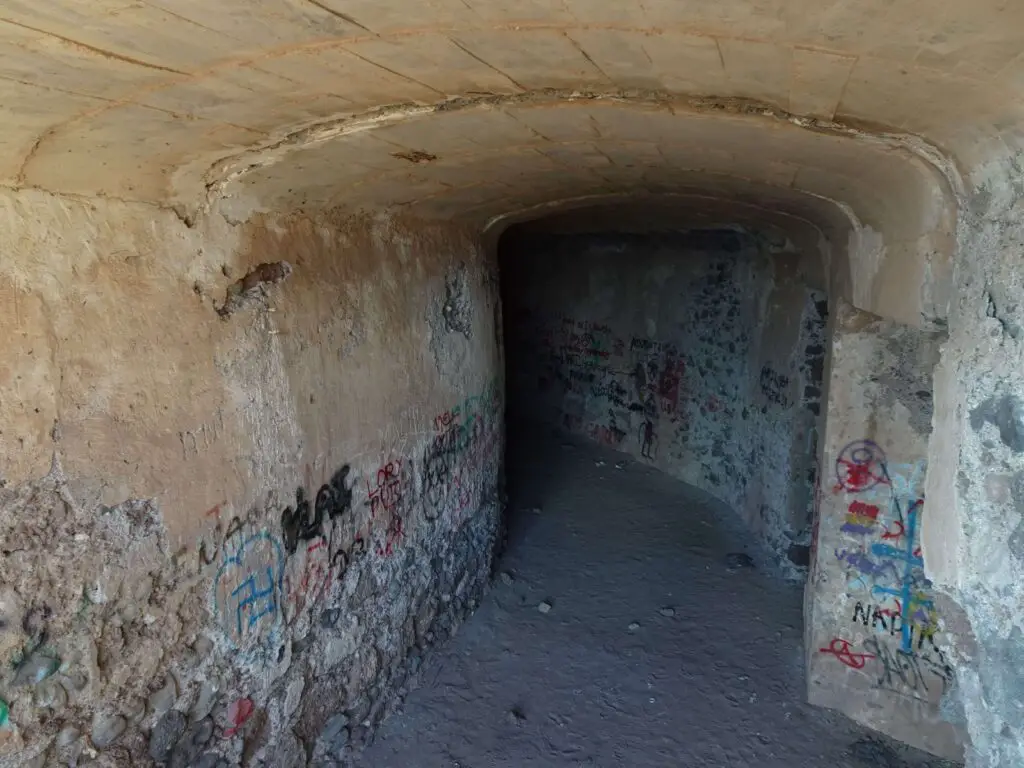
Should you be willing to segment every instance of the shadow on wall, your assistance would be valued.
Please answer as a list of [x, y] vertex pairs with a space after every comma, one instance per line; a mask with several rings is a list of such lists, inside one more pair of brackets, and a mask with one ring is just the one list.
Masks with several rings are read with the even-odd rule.
[[808, 563], [814, 490], [816, 484], [817, 420], [821, 407], [827, 301], [823, 293], [809, 286], [801, 257], [789, 243], [778, 243], [742, 229], [701, 230], [668, 234], [549, 234], [516, 232], [513, 227], [502, 239], [499, 252], [503, 277], [510, 423], [546, 424], [626, 452], [708, 492], [739, 511], [791, 573], [800, 576]]

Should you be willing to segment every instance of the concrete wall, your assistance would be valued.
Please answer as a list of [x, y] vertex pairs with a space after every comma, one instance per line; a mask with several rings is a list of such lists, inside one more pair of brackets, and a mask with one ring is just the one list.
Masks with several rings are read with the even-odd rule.
[[945, 335], [942, 331], [924, 332], [839, 304], [831, 325], [827, 416], [822, 444], [815, 547], [811, 574], [805, 596], [805, 630], [810, 702], [835, 708], [875, 729], [942, 756], [962, 760], [965, 736], [949, 651], [949, 630], [958, 631], [957, 610], [934, 591], [925, 575], [921, 547], [922, 524], [932, 514], [933, 504], [925, 499], [928, 448], [932, 425], [932, 376]]
[[935, 374], [935, 436], [929, 447], [928, 499], [942, 499], [924, 520], [922, 546], [926, 569], [937, 590], [953, 599], [963, 612], [960, 632], [950, 633], [950, 661], [956, 669], [972, 743], [968, 751], [970, 766], [1024, 766], [1024, 616], [1024, 436], [1024, 311], [1020, 245], [1024, 240], [1019, 142], [1013, 142], [1011, 155], [976, 167], [968, 180], [971, 192], [962, 209], [955, 300], [950, 304], [949, 338]]
[[552, 423], [628, 453], [714, 494], [739, 512], [788, 565], [807, 565], [816, 440], [815, 425], [821, 397], [825, 296], [807, 287], [800, 256], [741, 231], [717, 230], [668, 235], [514, 235], [502, 243], [510, 390], [516, 394], [516, 418]]
[[0, 766], [51, 766], [94, 755], [98, 765], [150, 764], [286, 766], [364, 740], [417, 668], [424, 649], [453, 631], [485, 586], [498, 524], [503, 405], [496, 272], [471, 235], [457, 229], [384, 219], [278, 218], [233, 225], [214, 215], [190, 229], [173, 213], [144, 205], [67, 200], [25, 191], [0, 198], [3, 259], [0, 265], [0, 382], [0, 453], [6, 458], [0, 500]]

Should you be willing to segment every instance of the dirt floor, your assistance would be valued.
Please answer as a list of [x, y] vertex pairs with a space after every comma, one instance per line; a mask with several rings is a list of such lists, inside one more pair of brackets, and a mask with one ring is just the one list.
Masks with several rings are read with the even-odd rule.
[[448, 644], [436, 650], [424, 667], [421, 686], [410, 695], [402, 711], [387, 720], [357, 765], [367, 768], [687, 767], [804, 768], [935, 768], [952, 765], [872, 734], [839, 715], [803, 703], [801, 586], [781, 580], [759, 564], [759, 550], [731, 513], [706, 495], [617, 453], [576, 442], [557, 440], [514, 449], [509, 473], [510, 535], [499, 578], [477, 612]]

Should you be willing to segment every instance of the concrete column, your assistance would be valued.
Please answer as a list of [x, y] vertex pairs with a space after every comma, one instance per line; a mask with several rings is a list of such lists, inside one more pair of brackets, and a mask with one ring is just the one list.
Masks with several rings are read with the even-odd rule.
[[924, 492], [932, 412], [932, 376], [943, 335], [888, 321], [840, 302], [834, 311], [830, 334], [827, 408], [821, 449], [811, 573], [805, 598], [805, 628], [809, 696], [810, 702], [839, 710], [860, 722], [943, 757], [962, 758], [964, 738], [957, 727], [943, 719], [942, 703], [951, 690], [954, 675], [943, 650], [945, 642], [940, 606], [924, 574], [920, 536], [923, 517], [929, 514]]

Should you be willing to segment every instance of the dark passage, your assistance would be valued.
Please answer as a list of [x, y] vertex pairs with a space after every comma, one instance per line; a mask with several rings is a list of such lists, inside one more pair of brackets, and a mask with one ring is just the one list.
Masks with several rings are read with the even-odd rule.
[[804, 704], [801, 570], [809, 529], [809, 488], [813, 486], [814, 424], [821, 392], [824, 296], [806, 283], [798, 254], [744, 232], [718, 231], [660, 237], [515, 234], [503, 251], [508, 389], [508, 541], [490, 593], [457, 635], [427, 660], [403, 710], [386, 722], [358, 764], [375, 768], [478, 768], [534, 766], [916, 768], [946, 766], [943, 762], [870, 733], [842, 716]]
[[502, 242], [503, 304], [507, 343], [508, 410], [511, 422], [553, 425], [629, 455], [710, 493], [737, 513], [766, 544], [771, 557], [796, 579], [808, 563], [817, 442], [816, 425], [821, 405], [827, 299], [815, 285], [818, 256], [798, 254], [789, 242], [736, 228], [640, 234], [576, 232], [558, 219], [508, 231]]

